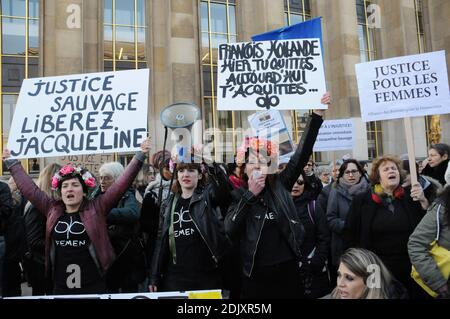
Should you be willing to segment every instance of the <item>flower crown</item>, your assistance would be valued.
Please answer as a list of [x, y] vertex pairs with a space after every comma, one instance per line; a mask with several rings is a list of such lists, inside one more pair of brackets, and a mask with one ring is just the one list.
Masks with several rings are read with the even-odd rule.
[[96, 185], [96, 181], [90, 172], [86, 170], [80, 166], [76, 166], [70, 163], [61, 168], [56, 174], [52, 177], [51, 186], [53, 190], [57, 190], [60, 182], [67, 177], [72, 177], [74, 178], [80, 176], [84, 183], [86, 187], [90, 188], [94, 188]]
[[278, 153], [278, 149], [277, 144], [271, 141], [255, 137], [250, 137], [252, 138], [247, 137], [242, 145], [237, 149], [236, 163], [245, 163], [245, 156], [248, 150], [252, 150], [256, 151], [261, 152], [261, 150], [265, 150], [268, 157], [275, 157]]

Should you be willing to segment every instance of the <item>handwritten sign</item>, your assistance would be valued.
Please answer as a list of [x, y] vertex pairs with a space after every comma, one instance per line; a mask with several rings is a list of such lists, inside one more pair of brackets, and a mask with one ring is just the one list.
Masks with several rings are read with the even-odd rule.
[[434, 52], [375, 61], [356, 65], [362, 120], [365, 122], [419, 116], [450, 113], [450, 100], [445, 51]]
[[149, 69], [114, 72], [95, 73], [76, 75], [28, 79], [24, 80], [21, 89], [11, 127], [8, 143], [8, 147], [11, 151], [12, 158], [45, 157], [134, 151], [139, 149], [141, 141], [146, 137], [147, 127], [148, 92]]
[[326, 92], [324, 70], [321, 45], [320, 39], [296, 39], [292, 40], [279, 40], [225, 44], [220, 44], [218, 50], [218, 83], [217, 88], [218, 110], [265, 110], [274, 109], [279, 110], [327, 108], [320, 103], [322, 95]]

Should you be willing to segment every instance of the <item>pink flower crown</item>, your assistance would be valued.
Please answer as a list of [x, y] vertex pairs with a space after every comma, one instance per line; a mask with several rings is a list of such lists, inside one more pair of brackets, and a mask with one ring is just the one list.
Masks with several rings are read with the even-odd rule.
[[260, 152], [264, 150], [266, 155], [270, 157], [276, 157], [278, 154], [278, 145], [272, 141], [260, 138], [254, 137], [246, 137], [242, 145], [237, 149], [236, 162], [237, 164], [241, 164], [245, 163], [245, 155], [248, 150], [251, 150]]
[[89, 188], [94, 188], [96, 185], [96, 181], [92, 174], [81, 166], [76, 166], [70, 163], [61, 168], [56, 174], [52, 177], [51, 186], [53, 190], [57, 190], [60, 182], [66, 177], [72, 177], [74, 178], [80, 176], [84, 182], [85, 186]]

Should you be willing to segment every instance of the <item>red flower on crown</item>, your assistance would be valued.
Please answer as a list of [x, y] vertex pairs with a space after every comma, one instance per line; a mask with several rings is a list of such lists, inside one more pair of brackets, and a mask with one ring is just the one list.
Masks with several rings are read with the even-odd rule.
[[237, 149], [236, 163], [245, 163], [245, 155], [248, 149], [261, 153], [265, 152], [266, 155], [270, 157], [275, 157], [278, 153], [278, 145], [269, 140], [264, 139], [255, 137], [246, 137], [242, 145]]
[[96, 185], [96, 181], [90, 172], [80, 166], [76, 166], [70, 163], [61, 168], [56, 174], [52, 177], [51, 186], [53, 190], [58, 190], [59, 185], [63, 178], [68, 176], [72, 177], [76, 177], [80, 176], [87, 188], [94, 188]]

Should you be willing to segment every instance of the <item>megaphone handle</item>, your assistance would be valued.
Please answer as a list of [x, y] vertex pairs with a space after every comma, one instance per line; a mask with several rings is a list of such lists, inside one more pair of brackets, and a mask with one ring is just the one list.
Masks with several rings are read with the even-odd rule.
[[[162, 192], [163, 174], [163, 167], [160, 166], [159, 168], [160, 172], [160, 182], [158, 196], [158, 206], [161, 207], [162, 199]], [[168, 129], [169, 128], [165, 127], [164, 141], [163, 146], [163, 152], [161, 165], [164, 165], [165, 159], [165, 152], [168, 135]]]

